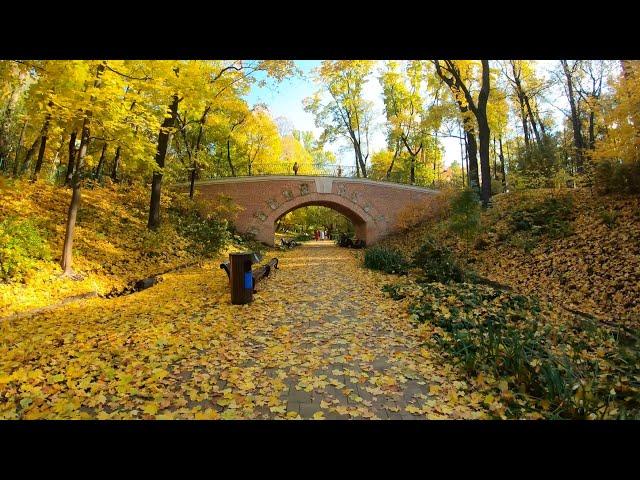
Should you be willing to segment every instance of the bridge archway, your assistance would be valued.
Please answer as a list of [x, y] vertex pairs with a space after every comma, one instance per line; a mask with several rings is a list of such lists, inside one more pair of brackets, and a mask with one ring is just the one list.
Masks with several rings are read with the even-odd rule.
[[[310, 206], [320, 206], [329, 208], [343, 215], [353, 224], [357, 237], [367, 242], [372, 236], [371, 232], [373, 229], [370, 224], [375, 220], [371, 215], [352, 203], [349, 204], [345, 199], [337, 195], [325, 194], [320, 198], [312, 198], [302, 197], [288, 202], [277, 209], [270, 215], [264, 223], [271, 226], [271, 231], [264, 232], [270, 238], [272, 244], [275, 234], [277, 221], [288, 213], [298, 209]], [[261, 241], [266, 241], [261, 238], [256, 238]]]
[[[398, 229], [399, 222], [407, 212], [422, 212], [438, 193], [432, 189], [371, 180], [339, 177], [287, 176], [266, 176], [262, 177], [236, 177], [196, 182], [196, 188], [203, 199], [220, 202], [222, 198], [228, 199], [241, 208], [233, 224], [238, 232], [251, 234], [259, 241], [273, 246], [277, 220], [287, 213], [301, 207], [315, 205], [328, 207], [344, 215], [354, 224], [356, 235], [370, 245]], [[189, 184], [177, 184], [178, 189], [188, 191]]]

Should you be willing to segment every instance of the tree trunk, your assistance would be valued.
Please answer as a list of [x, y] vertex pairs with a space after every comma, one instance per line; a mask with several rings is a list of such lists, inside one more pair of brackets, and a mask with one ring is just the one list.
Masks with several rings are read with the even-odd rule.
[[538, 147], [542, 149], [543, 145], [542, 140], [539, 132], [537, 126], [533, 112], [531, 108], [529, 100], [527, 96], [524, 96], [526, 106], [530, 121]]
[[118, 173], [119, 163], [121, 151], [121, 146], [118, 146], [116, 150], [116, 151], [112, 167], [111, 178], [113, 182], [117, 182], [118, 181], [117, 177]]
[[584, 169], [583, 153], [584, 143], [581, 130], [581, 124], [573, 90], [572, 76], [566, 60], [560, 60], [567, 82], [567, 93], [571, 111], [571, 119], [573, 131], [574, 143], [576, 151], [576, 170], [578, 174], [583, 173]]
[[[464, 144], [463, 139], [461, 134], [460, 136], [460, 140], [461, 158], [462, 179], [462, 183], [463, 189], [465, 186], [465, 165], [464, 148]], [[460, 125], [459, 126], [459, 130], [462, 135], [462, 129]]]
[[198, 164], [197, 163], [201, 142], [203, 131], [203, 127], [205, 123], [207, 115], [210, 109], [210, 105], [205, 108], [205, 110], [200, 121], [200, 125], [194, 153], [193, 164], [193, 169], [191, 174], [190, 191], [190, 198], [193, 199], [194, 192], [195, 188], [195, 182], [197, 175]]
[[415, 156], [413, 155], [411, 155], [410, 168], [410, 183], [411, 185], [415, 184]]
[[491, 184], [489, 151], [490, 139], [490, 131], [486, 116], [487, 115], [481, 116], [478, 120], [479, 125], [478, 132], [480, 147], [480, 153], [481, 185], [481, 198], [484, 206], [487, 206], [491, 195]]
[[397, 141], [396, 144], [394, 151], [394, 155], [393, 155], [391, 163], [386, 173], [386, 180], [390, 180], [391, 175], [394, 164], [400, 149], [399, 141]]
[[[633, 102], [632, 90], [633, 86], [632, 81], [636, 75], [635, 70], [638, 64], [631, 63], [634, 61], [628, 60], [620, 60], [620, 62], [623, 74], [624, 84], [624, 89], [629, 100], [629, 101]], [[631, 114], [632, 123], [636, 133], [636, 149], [640, 141], [640, 109], [634, 107], [638, 106], [634, 105], [632, 116]]]
[[363, 178], [367, 178], [366, 163], [366, 162], [363, 157], [361, 149], [359, 142], [357, 148], [356, 153], [358, 162], [360, 166], [360, 170]]
[[362, 173], [362, 177], [367, 178], [366, 167], [366, 162], [362, 154], [361, 147], [360, 143], [356, 137], [355, 132], [350, 128], [349, 132], [354, 151], [356, 163], [356, 169], [358, 178], [360, 177], [360, 173]]
[[[177, 115], [179, 99], [177, 94], [174, 94], [172, 102], [170, 106], [170, 116], [164, 119], [158, 138], [158, 145], [155, 159], [158, 166], [162, 169], [165, 165], [166, 155], [171, 134], [171, 130], [174, 126]], [[163, 174], [159, 171], [153, 172], [148, 228], [156, 231], [160, 224], [160, 208], [161, 186]]]
[[41, 140], [41, 136], [37, 136], [32, 144], [29, 148], [26, 153], [25, 158], [20, 169], [20, 175], [22, 175], [25, 171], [29, 169], [30, 163], [33, 156], [38, 148]]
[[[77, 214], [81, 199], [81, 182], [83, 162], [86, 155], [90, 138], [90, 125], [92, 114], [90, 109], [85, 112], [81, 133], [81, 142], [78, 151], [78, 156], [72, 179], [72, 197], [68, 212], [67, 225], [61, 261], [61, 266], [63, 270], [63, 275], [70, 275], [72, 272], [71, 268], [72, 264], [72, 253], [73, 239]], [[101, 63], [97, 68], [94, 84], [94, 88], [99, 88], [101, 81], [100, 79], [106, 67], [105, 63]], [[90, 99], [91, 104], [96, 100], [96, 96], [92, 95]]]
[[477, 109], [474, 110], [478, 124], [478, 128], [480, 148], [480, 164], [482, 179], [481, 198], [485, 207], [488, 205], [491, 195], [490, 157], [490, 130], [487, 115], [487, 105], [490, 88], [490, 76], [488, 60], [481, 60], [482, 64], [482, 80], [481, 89], [479, 93]]
[[595, 148], [595, 113], [592, 109], [590, 112], [589, 119], [589, 141], [588, 146], [590, 150], [594, 150]]
[[496, 139], [494, 135], [493, 140], [493, 161], [494, 159], [493, 166], [493, 173], [494, 177], [492, 177], [496, 180], [498, 180], [497, 160]]
[[527, 120], [527, 114], [525, 110], [524, 101], [521, 95], [519, 95], [518, 98], [520, 105], [520, 112], [522, 121], [524, 137], [525, 146], [525, 150], [527, 153], [530, 152], [530, 143], [529, 130]]
[[68, 162], [64, 185], [70, 185], [74, 169], [75, 160], [76, 154], [76, 150], [75, 146], [77, 135], [77, 131], [73, 130], [70, 136], [69, 147], [69, 160]]
[[99, 179], [101, 175], [102, 170], [105, 160], [106, 155], [106, 151], [108, 146], [107, 142], [104, 142], [101, 152], [101, 154], [98, 165], [97, 165], [95, 173], [95, 177]]
[[86, 155], [89, 139], [89, 118], [88, 115], [84, 118], [81, 134], [81, 143], [78, 152], [77, 164], [73, 170], [71, 185], [72, 185], [72, 197], [68, 212], [67, 222], [62, 256], [61, 261], [61, 267], [63, 270], [63, 275], [70, 275], [72, 272], [72, 254], [73, 240], [78, 209], [81, 201], [81, 194], [80, 190], [81, 184], [81, 171], [83, 159]]
[[12, 114], [14, 108], [18, 101], [23, 84], [28, 75], [26, 71], [21, 71], [18, 76], [18, 84], [11, 90], [11, 94], [8, 101], [6, 109], [0, 122], [0, 159], [3, 163], [3, 169], [6, 170], [8, 163], [8, 142], [6, 138], [7, 134], [7, 125]]
[[14, 161], [13, 172], [13, 176], [14, 178], [18, 176], [19, 170], [19, 154], [20, 148], [21, 148], [25, 130], [27, 125], [27, 121], [25, 121], [21, 130], [21, 132], [18, 143], [16, 149]]
[[506, 192], [506, 181], [505, 162], [505, 158], [503, 152], [503, 150], [502, 139], [500, 135], [499, 140], [499, 144], [500, 150], [499, 155], [501, 168], [501, 180], [503, 188], [503, 192]]
[[78, 209], [80, 201], [80, 184], [78, 172], [75, 170], [73, 177], [73, 186], [72, 197], [68, 212], [65, 238], [61, 263], [63, 274], [68, 275], [71, 271], [73, 238]]
[[[434, 154], [433, 161], [433, 178], [434, 180], [433, 185], [435, 188], [436, 167], [437, 168], [436, 160], [436, 156]], [[424, 150], [423, 153], [422, 151], [423, 155], [424, 155]]]
[[227, 158], [229, 166], [231, 170], [232, 176], [234, 177], [236, 176], [235, 169], [231, 160], [230, 149], [230, 138], [228, 138], [227, 141]]
[[520, 109], [520, 113], [522, 122], [525, 145], [525, 150], [528, 154], [530, 151], [530, 141], [529, 130], [527, 120], [527, 112], [526, 107], [528, 104], [527, 96], [523, 89], [520, 77], [522, 71], [517, 69], [515, 61], [511, 60], [510, 63], [513, 76], [513, 85], [514, 85]]
[[195, 168], [193, 168], [191, 173], [190, 184], [190, 189], [189, 196], [192, 200], [193, 199], [195, 187], [196, 172]]
[[470, 187], [470, 183], [469, 162], [469, 147], [466, 132], [463, 133], [464, 153], [465, 153], [464, 158], [467, 173], [466, 176], [467, 183], [467, 187]]
[[473, 121], [469, 118], [465, 118], [463, 122], [465, 129], [466, 136], [467, 156], [468, 165], [467, 168], [469, 176], [469, 187], [478, 193], [480, 189], [480, 183], [477, 154], [477, 144], [474, 131], [473, 130]]
[[[48, 114], [46, 118], [41, 132], [40, 147], [37, 160], [32, 178], [32, 182], [36, 180], [41, 170], [43, 164], [44, 156], [46, 149], [46, 145], [48, 137], [48, 131], [50, 123], [51, 118], [51, 114]], [[50, 108], [52, 105], [52, 101], [49, 104]]]

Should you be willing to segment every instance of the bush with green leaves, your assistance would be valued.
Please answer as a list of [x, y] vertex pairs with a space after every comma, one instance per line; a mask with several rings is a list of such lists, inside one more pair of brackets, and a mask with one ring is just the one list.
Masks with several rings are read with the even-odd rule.
[[510, 217], [510, 221], [511, 227], [514, 232], [526, 231], [534, 235], [546, 235], [552, 238], [559, 238], [567, 236], [571, 233], [571, 221], [573, 213], [573, 205], [571, 197], [568, 195], [547, 197], [541, 201], [534, 201], [522, 206], [518, 209], [511, 212]]
[[197, 253], [205, 257], [212, 257], [217, 255], [221, 249], [231, 238], [228, 220], [217, 215], [214, 207], [209, 212], [205, 204], [176, 196], [170, 207], [170, 215], [177, 232], [191, 242], [192, 246]]
[[300, 242], [301, 241], [307, 241], [311, 240], [312, 237], [311, 234], [310, 234], [306, 232], [301, 232], [303, 233], [298, 233], [297, 235], [293, 237], [293, 240]]
[[481, 226], [481, 222], [480, 218], [481, 208], [478, 195], [473, 189], [466, 188], [453, 197], [451, 201], [450, 217], [449, 222], [449, 229], [467, 242], [470, 242], [480, 230]]
[[31, 220], [14, 217], [10, 217], [0, 221], [0, 280], [5, 282], [12, 281], [21, 281], [38, 260], [50, 259], [50, 252], [47, 244], [41, 235], [37, 227]]
[[266, 250], [265, 245], [257, 240], [256, 239], [254, 234], [250, 233], [244, 233], [240, 234], [236, 233], [233, 237], [235, 239], [238, 246], [241, 247], [246, 251], [251, 251], [260, 255], [262, 255]]
[[598, 192], [602, 194], [617, 193], [640, 193], [640, 161], [623, 162], [612, 160], [604, 160], [597, 162], [595, 168], [595, 185]]
[[373, 246], [365, 250], [364, 263], [366, 267], [376, 270], [380, 270], [386, 273], [406, 274], [409, 268], [409, 264], [402, 253], [398, 250], [380, 246]]
[[610, 230], [614, 227], [620, 215], [620, 212], [610, 208], [607, 210], [602, 210], [598, 213], [600, 213], [600, 217], [604, 225], [606, 225]]
[[447, 248], [438, 244], [433, 238], [428, 238], [414, 254], [412, 258], [412, 265], [421, 269], [424, 277], [424, 281], [445, 283], [452, 282], [461, 282], [465, 280], [465, 272], [457, 263], [453, 258], [451, 251]]
[[484, 373], [502, 380], [510, 393], [502, 398], [508, 403], [507, 416], [519, 418], [522, 413], [533, 408], [548, 418], [640, 418], [640, 386], [635, 378], [640, 372], [640, 343], [636, 337], [604, 325], [598, 320], [565, 312], [562, 317], [548, 305], [530, 297], [484, 285], [462, 283], [454, 284], [428, 283], [411, 287], [386, 287], [386, 291], [396, 300], [411, 294], [413, 300], [409, 309], [415, 322], [428, 322], [440, 328], [431, 337], [436, 344], [455, 358], [471, 377]]

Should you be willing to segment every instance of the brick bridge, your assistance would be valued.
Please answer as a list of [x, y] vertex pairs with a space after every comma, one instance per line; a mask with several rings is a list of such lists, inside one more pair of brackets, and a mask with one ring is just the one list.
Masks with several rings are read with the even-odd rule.
[[[344, 215], [353, 223], [357, 237], [366, 241], [367, 245], [373, 244], [385, 236], [397, 230], [400, 216], [422, 211], [438, 192], [427, 188], [363, 179], [338, 177], [290, 176], [260, 176], [256, 177], [236, 177], [196, 182], [196, 189], [202, 198], [219, 202], [221, 194], [230, 198], [243, 209], [235, 221], [235, 226], [238, 232], [254, 234], [257, 240], [269, 245], [274, 245], [275, 222], [290, 211], [303, 207], [313, 205], [328, 207]], [[188, 189], [188, 185], [182, 184], [175, 186], [181, 190]]]

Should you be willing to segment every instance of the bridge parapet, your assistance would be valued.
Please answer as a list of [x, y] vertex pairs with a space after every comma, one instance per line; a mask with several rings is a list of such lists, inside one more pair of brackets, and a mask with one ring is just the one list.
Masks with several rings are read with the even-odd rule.
[[[196, 182], [196, 188], [203, 198], [215, 201], [222, 195], [230, 198], [243, 209], [239, 214], [235, 224], [238, 231], [255, 235], [256, 239], [273, 246], [276, 221], [288, 212], [305, 206], [316, 205], [329, 207], [344, 215], [352, 221], [356, 230], [356, 235], [370, 245], [398, 229], [399, 215], [406, 211], [424, 208], [439, 192], [428, 188], [362, 179], [338, 177], [293, 176], [256, 176], [252, 177], [238, 177]], [[175, 185], [181, 189], [188, 189], [188, 184]]]

